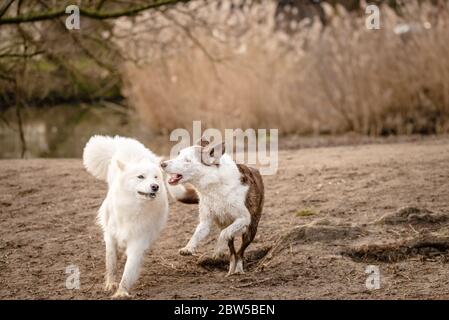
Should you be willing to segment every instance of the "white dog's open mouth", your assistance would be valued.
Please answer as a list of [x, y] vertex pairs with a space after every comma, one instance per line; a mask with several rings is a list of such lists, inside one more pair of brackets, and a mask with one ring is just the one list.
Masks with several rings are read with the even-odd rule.
[[172, 175], [168, 181], [169, 184], [171, 185], [175, 185], [184, 177], [180, 174], [176, 174]]
[[144, 197], [154, 199], [156, 197], [156, 193], [147, 193], [139, 191], [138, 190], [138, 194], [144, 196]]

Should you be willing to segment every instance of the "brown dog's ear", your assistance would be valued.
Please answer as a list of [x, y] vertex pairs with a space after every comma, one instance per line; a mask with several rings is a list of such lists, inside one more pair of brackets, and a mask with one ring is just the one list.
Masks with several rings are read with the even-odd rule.
[[198, 145], [204, 148], [205, 147], [209, 145], [210, 143], [210, 142], [207, 138], [203, 137], [202, 137], [194, 144], [197, 145]]
[[220, 161], [221, 156], [225, 153], [225, 142], [223, 142], [215, 145], [211, 147], [207, 147], [203, 148], [201, 155], [201, 160], [203, 164], [208, 165], [218, 165]]

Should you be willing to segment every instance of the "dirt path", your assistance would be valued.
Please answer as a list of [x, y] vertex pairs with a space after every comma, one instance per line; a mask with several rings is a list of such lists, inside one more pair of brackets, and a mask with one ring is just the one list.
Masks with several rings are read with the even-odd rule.
[[[278, 298], [282, 299], [337, 298], [344, 299], [449, 298], [449, 176], [449, 138], [409, 143], [355, 146], [281, 151], [278, 175], [265, 177], [266, 202], [257, 238], [248, 250], [245, 275], [225, 278], [225, 263], [197, 263], [198, 257], [181, 257], [177, 252], [188, 240], [197, 224], [197, 206], [172, 203], [169, 223], [161, 238], [147, 255], [141, 277], [134, 291], [136, 299], [215, 299]], [[105, 194], [105, 185], [88, 175], [83, 168], [80, 160], [5, 160], [0, 162], [0, 298], [55, 299], [108, 299], [103, 291], [104, 253], [100, 230], [95, 224], [96, 212]], [[81, 287], [78, 291], [65, 289], [65, 267], [72, 264], [79, 266], [81, 277]], [[367, 290], [365, 269], [369, 264], [380, 267], [380, 290]], [[203, 253], [211, 253], [216, 232], [201, 249]]]

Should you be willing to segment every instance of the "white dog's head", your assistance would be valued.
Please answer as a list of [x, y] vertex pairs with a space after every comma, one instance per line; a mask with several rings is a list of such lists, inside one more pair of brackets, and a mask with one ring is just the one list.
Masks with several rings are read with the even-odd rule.
[[149, 161], [143, 161], [139, 163], [126, 163], [116, 159], [117, 168], [118, 166], [120, 173], [120, 181], [121, 187], [125, 189], [126, 191], [135, 195], [139, 199], [155, 199], [164, 187], [164, 185], [161, 171], [157, 165]]
[[166, 161], [161, 162], [161, 167], [171, 176], [168, 182], [171, 185], [175, 185], [179, 183], [191, 182], [217, 169], [220, 162], [220, 158], [225, 152], [225, 146], [224, 142], [211, 146], [208, 140], [202, 138], [197, 144], [183, 149], [181, 150], [176, 158]]

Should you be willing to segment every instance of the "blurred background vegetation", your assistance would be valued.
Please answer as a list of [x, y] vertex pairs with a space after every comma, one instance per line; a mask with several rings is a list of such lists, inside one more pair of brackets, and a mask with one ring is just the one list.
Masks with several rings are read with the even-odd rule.
[[[193, 120], [203, 120], [203, 127], [230, 128], [278, 128], [283, 137], [319, 136], [336, 136], [350, 133], [368, 137], [422, 134], [446, 134], [449, 130], [449, 11], [446, 0], [368, 1], [380, 7], [380, 30], [370, 30], [365, 27], [367, 1], [360, 0], [193, 0], [189, 1], [165, 0], [0, 0], [0, 157], [80, 157], [85, 140], [94, 133], [131, 135], [141, 139], [158, 152], [167, 152], [167, 135], [175, 128], [191, 129]], [[77, 4], [81, 11], [81, 29], [67, 30], [65, 7]]]

